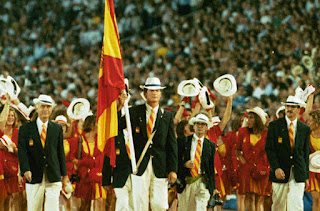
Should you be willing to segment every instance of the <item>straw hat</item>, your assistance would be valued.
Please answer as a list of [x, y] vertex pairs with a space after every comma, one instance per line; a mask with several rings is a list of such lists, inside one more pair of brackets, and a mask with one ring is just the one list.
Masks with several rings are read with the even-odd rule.
[[48, 105], [55, 106], [55, 102], [54, 101], [51, 97], [52, 96], [42, 94], [37, 98], [33, 99], [34, 104], [37, 105], [38, 103], [42, 103]]
[[252, 112], [258, 115], [262, 121], [265, 126], [266, 120], [266, 114], [263, 109], [260, 108], [260, 107], [256, 107], [252, 109], [247, 109], [248, 114], [250, 112]]
[[313, 172], [320, 173], [320, 151], [317, 151], [309, 155], [309, 171]]
[[81, 119], [85, 120], [86, 117], [92, 115], [92, 113], [90, 110], [90, 104], [88, 100], [84, 98], [80, 98], [73, 100], [67, 109], [67, 114], [70, 118], [77, 119], [77, 120]]
[[161, 86], [161, 84], [160, 79], [156, 77], [150, 77], [148, 78], [147, 79], [144, 85], [140, 85], [141, 90], [142, 89], [146, 89], [155, 90], [167, 88], [164, 86], [165, 87]]
[[230, 96], [234, 94], [237, 90], [237, 86], [236, 82], [235, 77], [229, 74], [226, 74], [221, 76], [214, 81], [213, 85], [216, 91], [222, 95], [223, 96]]
[[185, 80], [181, 82], [178, 86], [177, 93], [182, 96], [190, 97], [197, 96], [200, 92], [201, 87], [197, 81], [193, 79], [189, 80]]

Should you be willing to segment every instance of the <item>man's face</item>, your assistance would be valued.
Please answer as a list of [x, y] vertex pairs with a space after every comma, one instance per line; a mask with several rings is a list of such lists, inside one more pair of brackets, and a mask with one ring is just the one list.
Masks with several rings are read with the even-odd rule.
[[47, 105], [47, 104], [40, 103], [38, 106], [37, 110], [39, 118], [42, 120], [45, 119], [49, 119], [50, 116], [52, 112], [52, 108], [53, 109], [51, 105]]
[[285, 108], [285, 113], [287, 117], [291, 120], [293, 120], [298, 116], [299, 110], [299, 106], [295, 105], [286, 105]]
[[208, 129], [208, 127], [206, 123], [202, 122], [195, 122], [193, 128], [194, 126], [194, 130], [196, 134], [199, 138], [203, 137], [206, 133]]
[[153, 90], [147, 89], [144, 93], [145, 96], [148, 104], [155, 104], [153, 103], [159, 104], [161, 96], [161, 91], [160, 89], [156, 90]]

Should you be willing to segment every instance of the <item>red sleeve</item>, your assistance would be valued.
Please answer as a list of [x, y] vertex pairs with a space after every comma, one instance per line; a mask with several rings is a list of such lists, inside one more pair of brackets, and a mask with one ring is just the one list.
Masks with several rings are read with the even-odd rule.
[[241, 151], [242, 150], [242, 146], [243, 140], [244, 139], [247, 132], [247, 128], [245, 127], [243, 127], [239, 129], [235, 145], [235, 150]]
[[18, 143], [18, 139], [19, 129], [15, 128], [13, 130], [12, 136], [12, 140], [16, 145], [17, 147]]
[[209, 140], [215, 142], [217, 145], [216, 141], [217, 143], [217, 138], [222, 135], [222, 132], [219, 126], [218, 125], [214, 125], [216, 126], [211, 127], [208, 132], [208, 134]]

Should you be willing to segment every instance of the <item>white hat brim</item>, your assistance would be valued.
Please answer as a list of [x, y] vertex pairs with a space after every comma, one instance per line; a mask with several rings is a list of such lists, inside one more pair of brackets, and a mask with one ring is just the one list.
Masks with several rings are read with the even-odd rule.
[[[30, 119], [28, 115], [28, 114], [23, 111], [17, 106], [13, 104], [10, 105], [21, 114], [25, 119], [29, 121]], [[27, 109], [28, 111], [26, 112], [29, 112], [28, 107]]]
[[[213, 85], [216, 91], [219, 93], [223, 96], [230, 96], [237, 92], [237, 86], [236, 81], [233, 75], [229, 74], [226, 74], [219, 77], [214, 81]], [[229, 88], [226, 90], [222, 89], [220, 86], [221, 81], [223, 80], [225, 79], [229, 80], [230, 84], [230, 88]]]
[[[73, 100], [69, 106], [68, 106], [67, 110], [67, 114], [70, 118], [78, 120], [83, 119], [84, 121], [86, 117], [92, 115], [92, 112], [90, 112], [90, 104], [88, 100], [84, 98], [79, 98], [74, 100]], [[78, 103], [82, 103], [84, 107], [84, 112], [79, 115], [74, 114], [73, 109], [74, 111], [73, 107]]]
[[317, 151], [309, 155], [309, 171], [317, 173], [320, 173], [320, 151]]
[[208, 129], [212, 127], [213, 125], [213, 123], [205, 120], [199, 119], [195, 117], [193, 117], [189, 120], [189, 124], [192, 125], [193, 125], [197, 122], [199, 122], [206, 123], [208, 127]]
[[[190, 97], [197, 96], [200, 92], [200, 86], [198, 82], [192, 79], [193, 80], [185, 80], [183, 81], [178, 85], [177, 92], [180, 96]], [[187, 85], [189, 84], [194, 86], [194, 88], [193, 92], [189, 93], [185, 93], [183, 89]]]
[[[207, 87], [204, 86], [201, 90], [199, 96], [199, 101], [203, 108], [206, 109], [210, 109], [214, 107], [214, 103], [211, 101], [209, 92], [208, 91]], [[208, 99], [209, 101], [209, 102], [207, 101]]]
[[260, 118], [261, 119], [263, 124], [267, 123], [266, 122], [266, 118], [265, 113], [266, 115], [265, 111], [264, 113], [258, 111], [254, 109], [248, 109], [246, 110], [248, 114], [250, 112], [257, 114]]
[[165, 86], [163, 87], [159, 85], [160, 86], [150, 86], [140, 85], [140, 88], [143, 89], [156, 90], [163, 89], [167, 88]]

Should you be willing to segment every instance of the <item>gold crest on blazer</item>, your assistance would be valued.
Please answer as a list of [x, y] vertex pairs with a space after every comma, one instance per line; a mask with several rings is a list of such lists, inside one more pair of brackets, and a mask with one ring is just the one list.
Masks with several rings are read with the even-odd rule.
[[116, 152], [116, 155], [120, 155], [120, 149], [117, 148], [115, 152]]
[[135, 131], [137, 132], [135, 133], [140, 133], [140, 127], [136, 127]]
[[278, 137], [278, 143], [282, 143], [282, 137]]
[[34, 142], [31, 138], [29, 141], [29, 146], [33, 146], [34, 144]]

